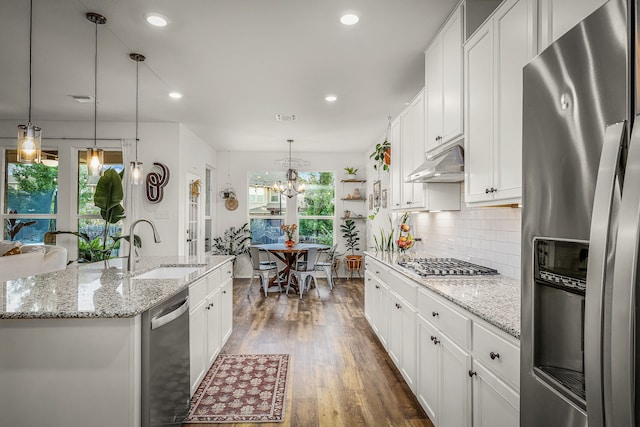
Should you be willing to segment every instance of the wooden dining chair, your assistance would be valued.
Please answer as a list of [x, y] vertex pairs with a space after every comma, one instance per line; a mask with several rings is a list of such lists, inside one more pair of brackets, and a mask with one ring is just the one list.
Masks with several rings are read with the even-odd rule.
[[278, 270], [276, 260], [261, 260], [261, 254], [265, 252], [268, 254], [270, 253], [255, 246], [251, 246], [248, 253], [252, 264], [252, 276], [249, 284], [248, 295], [251, 291], [254, 278], [257, 276], [260, 281], [260, 285], [263, 290], [266, 298], [268, 294], [269, 281], [272, 273], [276, 278], [278, 275]]
[[289, 277], [287, 284], [286, 293], [288, 293], [294, 283], [294, 280], [297, 280], [299, 293], [301, 299], [304, 292], [309, 289], [310, 281], [313, 280], [318, 296], [320, 296], [316, 274], [317, 270], [316, 264], [317, 264], [319, 252], [317, 248], [311, 248], [307, 250], [299, 250], [295, 255], [295, 259], [289, 272]]

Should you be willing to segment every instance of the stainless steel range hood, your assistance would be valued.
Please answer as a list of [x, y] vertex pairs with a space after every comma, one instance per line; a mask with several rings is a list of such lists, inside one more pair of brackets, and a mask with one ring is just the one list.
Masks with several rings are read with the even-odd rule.
[[425, 162], [423, 163], [406, 178], [405, 182], [411, 183], [432, 182], [460, 182], [464, 180], [464, 148], [458, 143], [443, 150], [437, 153], [428, 155]]

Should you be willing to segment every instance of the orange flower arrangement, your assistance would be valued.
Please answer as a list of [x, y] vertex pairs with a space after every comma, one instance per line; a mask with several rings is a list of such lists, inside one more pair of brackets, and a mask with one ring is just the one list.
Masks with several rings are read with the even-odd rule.
[[293, 240], [293, 236], [296, 230], [297, 230], [297, 226], [296, 224], [292, 224], [288, 225], [284, 224], [280, 226], [281, 230], [287, 235], [287, 240]]

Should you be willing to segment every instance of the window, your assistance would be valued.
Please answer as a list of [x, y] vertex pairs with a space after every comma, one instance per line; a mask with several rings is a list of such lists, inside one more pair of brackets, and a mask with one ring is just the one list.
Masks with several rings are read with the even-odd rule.
[[[44, 242], [44, 234], [48, 231], [52, 231], [56, 229], [58, 181], [58, 166], [47, 166], [43, 164], [17, 164], [17, 150], [5, 150], [5, 181], [3, 222], [4, 226], [3, 238], [9, 240], [18, 240], [26, 244]], [[57, 150], [43, 150], [43, 157], [57, 158], [58, 154]]]
[[[333, 245], [335, 221], [335, 172], [300, 172], [298, 179], [306, 185], [306, 192], [295, 197], [296, 203], [296, 221], [299, 227], [298, 233], [300, 242]], [[252, 242], [270, 243], [284, 242], [284, 236], [279, 226], [285, 223], [287, 198], [272, 188], [274, 182], [286, 180], [286, 171], [273, 172], [259, 171], [251, 171], [249, 175], [249, 213]], [[266, 202], [257, 200], [257, 194], [263, 194]]]
[[[93, 202], [93, 188], [89, 185], [86, 161], [86, 151], [80, 150], [78, 153], [78, 162], [77, 166], [78, 176], [78, 185], [77, 189], [78, 195], [77, 216], [78, 214], [77, 230], [82, 233], [86, 233], [94, 245], [98, 244], [102, 245], [102, 241], [104, 233], [105, 222], [100, 215], [100, 209], [95, 206]], [[104, 170], [111, 168], [120, 173], [123, 169], [123, 159], [121, 151], [105, 151], [104, 156]], [[119, 236], [122, 232], [122, 220], [116, 224], [108, 224], [108, 234], [111, 236]], [[83, 252], [89, 250], [90, 244], [82, 239], [78, 239], [78, 254], [79, 258], [91, 259], [87, 256], [83, 256]], [[112, 256], [116, 256], [115, 252]]]
[[253, 171], [249, 173], [248, 181], [249, 185], [248, 191], [250, 227], [253, 242], [267, 243], [284, 242], [283, 233], [279, 227], [284, 223], [286, 213], [286, 198], [272, 188], [273, 183], [279, 180], [285, 180], [285, 172]]
[[334, 237], [335, 203], [335, 174], [332, 172], [299, 172], [299, 180], [305, 183], [306, 189], [305, 194], [297, 196], [297, 210], [299, 221], [299, 241], [307, 243], [317, 243], [329, 245], [333, 245]]

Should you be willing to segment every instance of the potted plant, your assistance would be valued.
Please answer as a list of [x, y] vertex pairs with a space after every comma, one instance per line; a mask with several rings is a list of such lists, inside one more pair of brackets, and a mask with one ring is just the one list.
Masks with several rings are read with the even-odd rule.
[[238, 256], [248, 252], [248, 250], [251, 238], [251, 234], [248, 223], [244, 223], [240, 228], [231, 227], [222, 234], [224, 235], [213, 238], [213, 247], [215, 250], [216, 254], [227, 255], [233, 255]]
[[[86, 232], [54, 231], [50, 234], [73, 234], [79, 238], [78, 245], [79, 262], [93, 262], [105, 260], [114, 257], [113, 251], [119, 249], [120, 239], [129, 240], [129, 236], [116, 236], [114, 232], [114, 225], [126, 217], [122, 202], [124, 195], [121, 175], [113, 169], [107, 169], [96, 185], [94, 196], [94, 205], [100, 209], [100, 214], [104, 222], [102, 235], [92, 238]], [[139, 248], [143, 245], [139, 236], [134, 236], [134, 245]]]
[[370, 154], [370, 158], [374, 159], [374, 169], [378, 170], [380, 168], [385, 171], [388, 171], [391, 160], [391, 145], [386, 138], [383, 143], [376, 144], [374, 151]]
[[357, 168], [349, 167], [345, 167], [344, 169], [346, 173], [348, 181], [349, 180], [354, 180], [356, 179], [356, 175], [358, 171], [358, 169]]
[[355, 222], [351, 219], [346, 219], [344, 223], [341, 226], [342, 236], [346, 241], [346, 246], [347, 250], [351, 251], [351, 255], [345, 255], [345, 264], [347, 271], [351, 274], [355, 271], [360, 275], [359, 271], [360, 271], [362, 263], [362, 255], [356, 255], [355, 252], [360, 249], [359, 246], [359, 238], [358, 236], [359, 232], [356, 227]]
[[296, 229], [297, 231], [297, 226], [296, 224], [292, 224], [288, 225], [284, 224], [279, 228], [286, 234], [287, 238], [288, 239], [284, 242], [287, 247], [292, 247], [295, 245], [295, 241], [293, 240]]

